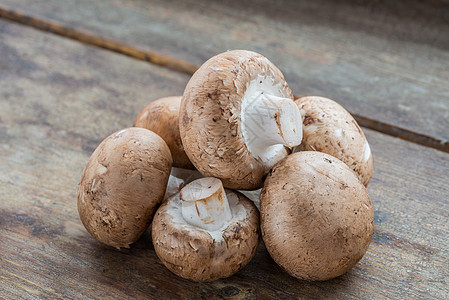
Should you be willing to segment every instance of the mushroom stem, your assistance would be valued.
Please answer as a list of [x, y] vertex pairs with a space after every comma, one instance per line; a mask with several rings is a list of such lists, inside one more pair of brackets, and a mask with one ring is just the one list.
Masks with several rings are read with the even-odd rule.
[[180, 196], [182, 203], [182, 215], [186, 222], [194, 226], [207, 230], [213, 231], [221, 228], [232, 219], [232, 215], [226, 195], [221, 180], [211, 177], [205, 177], [191, 182], [181, 189]]
[[272, 95], [265, 92], [259, 92], [251, 99], [246, 99], [242, 104], [242, 130], [248, 149], [254, 154], [262, 153], [268, 148], [275, 145], [283, 145], [291, 148], [300, 145], [302, 138], [302, 118], [299, 110], [296, 104], [290, 98], [284, 98]]

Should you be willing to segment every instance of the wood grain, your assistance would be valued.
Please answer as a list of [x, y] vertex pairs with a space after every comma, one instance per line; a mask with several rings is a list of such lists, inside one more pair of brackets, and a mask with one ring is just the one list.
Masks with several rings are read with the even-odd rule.
[[[141, 59], [145, 51], [170, 57], [185, 62], [190, 69], [216, 54], [229, 49], [241, 48], [255, 50], [265, 55], [281, 68], [296, 95], [318, 95], [332, 98], [340, 102], [366, 127], [441, 150], [449, 152], [449, 86], [447, 82], [449, 75], [449, 4], [444, 1], [337, 1], [321, 0], [312, 2], [306, 1], [264, 1], [245, 2], [234, 0], [212, 2], [201, 0], [179, 1], [113, 1], [27, 0], [1, 0], [0, 5], [7, 9], [17, 9], [29, 15], [47, 20], [53, 25], [64, 24], [58, 31], [69, 32], [71, 27], [101, 36], [94, 40], [101, 45], [108, 45], [115, 51], [124, 51], [126, 55], [134, 54]], [[150, 61], [157, 62], [156, 56], [151, 56]]]
[[0, 298], [55, 298], [126, 299], [130, 298], [179, 299], [289, 299], [293, 298], [340, 299], [420, 298], [447, 299], [449, 295], [448, 249], [449, 187], [447, 180], [449, 169], [449, 155], [368, 130], [366, 132], [374, 153], [375, 171], [369, 190], [375, 210], [376, 221], [374, 238], [368, 252], [355, 268], [345, 275], [327, 282], [303, 282], [290, 277], [275, 264], [264, 247], [260, 246], [253, 261], [239, 273], [227, 279], [203, 284], [189, 282], [173, 275], [159, 262], [154, 252], [149, 231], [129, 250], [120, 251], [102, 246], [85, 231], [78, 217], [76, 207], [76, 192], [81, 173], [93, 149], [109, 133], [131, 125], [136, 114], [149, 100], [168, 95], [181, 93], [188, 79], [184, 75], [22, 26], [0, 21], [0, 148]]
[[83, 31], [71, 28], [52, 22], [32, 17], [21, 13], [0, 8], [0, 17], [4, 19], [24, 24], [38, 29], [56, 34], [65, 37], [76, 40], [83, 43], [105, 49], [131, 57], [165, 67], [173, 70], [182, 72], [190, 75], [194, 73], [199, 66], [154, 52], [129, 46], [109, 39], [87, 33]]

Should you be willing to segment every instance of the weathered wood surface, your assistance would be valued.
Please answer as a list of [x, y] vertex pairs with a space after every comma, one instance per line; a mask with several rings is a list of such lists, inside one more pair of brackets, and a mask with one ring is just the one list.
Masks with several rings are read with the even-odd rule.
[[[0, 7], [17, 10], [36, 17], [64, 24], [70, 28], [77, 28], [133, 46], [187, 61], [181, 68], [192, 70], [190, 63], [200, 64], [213, 55], [226, 50], [238, 48], [250, 49], [263, 53], [281, 68], [296, 95], [318, 95], [330, 97], [340, 102], [357, 116], [359, 122], [367, 127], [449, 152], [449, 27], [449, 3], [445, 1], [328, 1], [243, 1], [233, 0], [212, 2], [201, 0], [179, 1], [118, 1], [22, 0], [0, 0]], [[144, 52], [133, 51], [128, 47], [113, 46], [114, 50], [123, 50], [146, 60]], [[95, 41], [104, 44], [101, 38]]]
[[299, 297], [322, 298], [343, 298], [422, 297], [441, 299], [448, 298], [448, 221], [449, 213], [447, 175], [449, 171], [449, 155], [374, 132], [366, 131], [374, 152], [376, 169], [369, 190], [376, 212], [376, 229], [372, 244], [365, 258], [348, 274], [329, 282], [313, 283], [299, 281], [287, 275], [272, 261], [262, 244], [259, 248], [255, 259], [243, 270], [231, 278], [206, 284], [192, 283], [174, 276], [158, 261], [153, 249], [149, 232], [129, 250], [120, 252], [100, 245], [84, 230], [76, 212], [76, 189], [82, 170], [96, 144], [109, 133], [131, 124], [138, 111], [147, 101], [161, 96], [181, 93], [188, 77], [37, 31], [0, 21], [0, 53], [0, 137], [2, 152], [0, 163], [0, 295], [6, 298], [25, 297], [58, 298], [62, 296], [72, 298], [184, 298], [284, 298]]
[[82, 170], [95, 146], [109, 133], [131, 125], [136, 114], [148, 101], [162, 96], [181, 93], [188, 78], [183, 75], [25, 27], [0, 21], [0, 280], [0, 298], [118, 298], [162, 298], [203, 299], [226, 298], [244, 299], [337, 298], [341, 299], [414, 298], [448, 299], [449, 293], [448, 279], [449, 237], [449, 188], [447, 175], [449, 171], [449, 155], [445, 153], [366, 130], [375, 158], [375, 173], [369, 188], [376, 214], [375, 234], [368, 252], [355, 268], [342, 277], [326, 282], [311, 283], [297, 280], [284, 273], [272, 260], [262, 244], [253, 261], [239, 273], [227, 279], [209, 283], [194, 283], [175, 277], [159, 262], [154, 252], [149, 231], [130, 249], [122, 252], [102, 246], [87, 233], [78, 217], [76, 207], [76, 191]]

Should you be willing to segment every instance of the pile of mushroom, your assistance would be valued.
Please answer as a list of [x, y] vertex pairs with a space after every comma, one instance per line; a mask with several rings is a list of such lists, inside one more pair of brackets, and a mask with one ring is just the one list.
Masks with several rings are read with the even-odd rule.
[[[82, 222], [90, 234], [104, 244], [118, 248], [128, 247], [146, 231], [150, 224], [155, 252], [165, 266], [176, 275], [194, 281], [211, 281], [231, 276], [248, 264], [254, 255], [261, 236], [271, 257], [290, 275], [303, 280], [327, 280], [342, 275], [353, 267], [364, 255], [370, 243], [374, 225], [373, 208], [366, 188], [372, 176], [373, 159], [366, 137], [352, 116], [335, 101], [320, 97], [303, 97], [296, 100], [281, 72], [264, 56], [247, 50], [233, 50], [212, 57], [197, 70], [188, 83], [182, 96], [161, 98], [148, 104], [138, 115], [132, 127], [110, 135], [97, 148], [86, 166], [78, 191], [78, 209]], [[260, 213], [257, 207], [260, 199]]]
[[166, 267], [175, 274], [184, 278], [196, 281], [211, 281], [230, 276], [245, 266], [254, 256], [259, 240], [259, 213], [253, 202], [238, 192], [224, 189], [222, 183], [218, 178], [206, 177], [193, 181], [182, 188], [181, 192], [165, 201], [158, 210], [153, 220], [152, 231], [153, 242], [156, 253]]

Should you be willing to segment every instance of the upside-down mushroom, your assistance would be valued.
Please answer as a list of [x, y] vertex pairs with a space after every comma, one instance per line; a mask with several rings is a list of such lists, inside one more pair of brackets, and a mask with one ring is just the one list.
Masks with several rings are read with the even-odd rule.
[[165, 201], [157, 211], [152, 224], [152, 234], [153, 242], [156, 253], [163, 263], [170, 271], [179, 276], [194, 281], [212, 281], [230, 276], [242, 269], [251, 259], [254, 255], [259, 241], [259, 212], [252, 202], [238, 192], [224, 189], [220, 180], [212, 177], [206, 177], [194, 181], [185, 186], [179, 193]]

